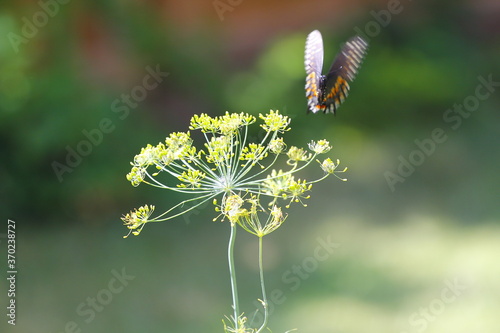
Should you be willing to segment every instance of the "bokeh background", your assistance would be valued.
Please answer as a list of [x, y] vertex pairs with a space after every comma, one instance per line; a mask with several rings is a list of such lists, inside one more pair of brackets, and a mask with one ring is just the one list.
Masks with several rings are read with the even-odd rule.
[[[180, 199], [177, 195], [144, 186], [134, 188], [124, 179], [134, 155], [147, 143], [156, 144], [172, 131], [185, 131], [194, 112], [221, 115], [226, 111], [255, 114], [276, 108], [293, 119], [287, 140], [302, 147], [312, 139], [327, 138], [334, 146], [331, 155], [349, 167], [347, 183], [330, 178], [314, 187], [307, 208], [295, 206], [281, 229], [268, 237], [265, 244], [268, 289], [283, 292], [274, 307], [270, 325], [274, 333], [296, 328], [301, 332], [398, 332], [498, 332], [500, 304], [499, 111], [500, 87], [478, 88], [482, 79], [500, 82], [500, 3], [495, 0], [428, 1], [306, 1], [300, 0], [80, 1], [45, 0], [0, 2], [0, 163], [2, 228], [0, 238], [2, 332], [222, 332], [221, 318], [231, 313], [226, 251], [228, 224], [211, 221], [216, 214], [210, 206], [166, 223], [147, 226], [139, 237], [121, 238], [126, 232], [120, 221], [121, 214], [146, 203], [165, 209]], [[316, 28], [324, 34], [326, 67], [347, 38], [362, 32], [370, 42], [370, 50], [348, 97], [336, 115], [305, 115], [303, 52], [306, 35]], [[250, 317], [259, 291], [256, 266], [256, 239], [239, 232], [237, 259], [242, 308]], [[6, 220], [17, 222], [17, 326], [6, 324]], [[84, 133], [98, 128], [105, 118], [107, 130], [81, 159], [57, 177], [53, 163], [67, 164], [68, 153], [87, 139]], [[125, 104], [124, 96], [138, 90], [150, 68], [169, 73], [137, 103]], [[422, 155], [414, 140], [430, 140], [435, 129], [441, 129], [446, 137], [410, 171], [399, 164]], [[320, 262], [314, 255], [316, 248], [328, 240], [339, 246]], [[131, 277], [118, 292], [110, 293], [109, 283], [119, 271]], [[387, 173], [398, 174], [398, 168], [407, 174], [390, 187]], [[463, 115], [447, 113], [465, 103]], [[98, 298], [94, 309], [88, 304]]]

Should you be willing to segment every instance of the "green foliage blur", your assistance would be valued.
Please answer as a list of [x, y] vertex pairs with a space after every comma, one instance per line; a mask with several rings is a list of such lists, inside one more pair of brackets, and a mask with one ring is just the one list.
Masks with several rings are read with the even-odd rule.
[[[196, 113], [248, 112], [255, 115], [276, 109], [292, 118], [290, 143], [300, 146], [324, 137], [334, 145], [331, 154], [349, 168], [346, 183], [332, 180], [313, 188], [307, 208], [296, 207], [282, 228], [267, 239], [269, 288], [284, 291], [286, 301], [276, 306], [271, 325], [277, 333], [296, 327], [305, 332], [467, 332], [491, 332], [498, 327], [498, 265], [500, 227], [499, 176], [500, 85], [479, 101], [476, 92], [483, 79], [500, 83], [500, 9], [486, 1], [401, 1], [399, 13], [383, 17], [392, 1], [367, 2], [359, 7], [338, 0], [323, 10], [324, 1], [311, 1], [305, 8], [300, 1], [244, 2], [219, 15], [213, 1], [144, 1], [140, 2], [100, 1], [1, 2], [0, 7], [0, 165], [2, 218], [16, 220], [18, 248], [18, 326], [0, 323], [1, 332], [63, 332], [68, 322], [74, 321], [83, 332], [222, 332], [222, 315], [231, 313], [225, 253], [228, 226], [214, 221], [213, 207], [148, 228], [138, 237], [122, 240], [127, 231], [121, 224], [121, 215], [146, 203], [166, 209], [179, 200], [179, 195], [144, 186], [134, 188], [124, 179], [133, 158], [146, 143], [157, 144], [173, 131], [187, 131], [189, 118]], [[370, 49], [348, 96], [336, 115], [306, 114], [303, 59], [306, 34], [316, 28], [323, 33], [326, 69], [345, 40], [361, 30], [369, 37]], [[239, 284], [250, 286], [241, 295], [250, 318], [258, 290], [256, 271], [256, 240], [241, 233]], [[320, 238], [330, 234], [341, 246], [330, 258], [288, 285], [284, 276], [311, 256]], [[108, 288], [108, 281], [123, 268], [136, 278], [94, 313], [86, 302]], [[449, 281], [460, 279], [467, 287], [461, 296], [424, 320], [418, 309], [429, 307]], [[388, 172], [394, 174], [421, 149], [414, 141], [429, 142], [435, 129], [441, 129], [447, 138], [433, 147], [400, 181], [388, 182]], [[158, 69], [167, 74], [152, 89], [151, 73]], [[44, 24], [42, 4], [49, 2], [53, 12]], [[453, 111], [457, 105], [480, 102], [463, 106], [463, 114]], [[32, 30], [26, 22], [41, 23]]]

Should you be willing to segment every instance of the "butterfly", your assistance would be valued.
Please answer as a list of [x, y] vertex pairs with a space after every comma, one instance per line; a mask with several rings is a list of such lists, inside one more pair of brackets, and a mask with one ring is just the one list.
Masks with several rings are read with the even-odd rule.
[[305, 87], [308, 106], [308, 112], [316, 113], [320, 111], [324, 113], [331, 113], [335, 114], [338, 108], [347, 96], [350, 88], [348, 83], [353, 81], [366, 53], [368, 46], [367, 42], [358, 36], [352, 37], [342, 46], [341, 51], [337, 56], [327, 74], [323, 76], [321, 73], [323, 65], [323, 46], [322, 35], [318, 30], [314, 30], [308, 36], [306, 41], [305, 56], [306, 83]]

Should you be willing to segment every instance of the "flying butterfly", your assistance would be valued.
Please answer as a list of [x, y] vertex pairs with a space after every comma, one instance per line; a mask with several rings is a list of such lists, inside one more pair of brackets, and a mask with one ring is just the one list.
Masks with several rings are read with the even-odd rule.
[[323, 65], [323, 46], [322, 35], [318, 30], [314, 30], [308, 36], [306, 41], [305, 56], [306, 83], [305, 87], [308, 104], [308, 112], [316, 113], [320, 111], [324, 113], [331, 113], [335, 114], [338, 108], [347, 96], [350, 88], [348, 83], [353, 81], [366, 53], [368, 46], [367, 42], [358, 36], [352, 37], [342, 46], [341, 51], [337, 56], [327, 74], [323, 76], [321, 73]]

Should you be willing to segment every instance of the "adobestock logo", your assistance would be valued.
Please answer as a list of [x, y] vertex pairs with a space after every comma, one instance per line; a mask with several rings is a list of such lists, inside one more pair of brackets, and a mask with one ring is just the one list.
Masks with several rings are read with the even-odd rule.
[[30, 20], [26, 17], [22, 17], [21, 20], [23, 23], [20, 35], [13, 32], [8, 33], [7, 36], [15, 52], [18, 53], [20, 44], [27, 44], [32, 39], [36, 37], [40, 29], [46, 26], [51, 18], [55, 17], [60, 12], [60, 5], [64, 5], [70, 2], [70, 0], [41, 0], [37, 2], [40, 9], [34, 13]]
[[[425, 306], [421, 307], [410, 315], [408, 319], [409, 324], [414, 328], [416, 332], [421, 333], [427, 329], [430, 323], [435, 322], [441, 314], [443, 314], [447, 306], [456, 301], [468, 287], [459, 282], [457, 278], [452, 281], [448, 280], [444, 281], [445, 286], [441, 291], [439, 297], [433, 299]], [[400, 332], [404, 333], [408, 332]]]
[[235, 8], [235, 7], [240, 5], [243, 1], [244, 0], [214, 0], [212, 3], [216, 12], [219, 17], [219, 18], [222, 22], [224, 19], [224, 15], [227, 11], [232, 12]]
[[[113, 132], [116, 128], [112, 119], [105, 117], [100, 120], [97, 127], [89, 130], [85, 129], [81, 131], [85, 139], [80, 140], [74, 147], [67, 145], [66, 150], [67, 153], [64, 162], [53, 161], [51, 164], [53, 170], [59, 182], [63, 182], [63, 174], [73, 172], [82, 162], [84, 157], [89, 156], [95, 147], [100, 145], [103, 141], [105, 135]], [[161, 71], [159, 65], [154, 69], [147, 65], [146, 70], [147, 74], [144, 77], [141, 84], [133, 87], [129, 94], [121, 94], [120, 98], [115, 99], [111, 105], [111, 111], [118, 115], [119, 120], [124, 120], [129, 116], [131, 109], [135, 109], [148, 95], [148, 93], [157, 87], [170, 73]]]
[[65, 323], [63, 330], [57, 331], [61, 333], [80, 333], [84, 332], [85, 324], [89, 324], [94, 321], [98, 314], [103, 312], [108, 305], [112, 302], [115, 296], [123, 292], [130, 282], [134, 280], [136, 277], [132, 275], [128, 275], [124, 267], [119, 271], [115, 269], [111, 270], [112, 277], [108, 281], [105, 287], [99, 290], [95, 295], [95, 297], [88, 297], [76, 307], [75, 312], [80, 318], [77, 320], [71, 320]]
[[[401, 13], [404, 9], [404, 7], [400, 0], [388, 0], [386, 8], [378, 11], [371, 10], [370, 14], [375, 20], [368, 21], [365, 25], [363, 30], [357, 26], [354, 29], [355, 32], [362, 37], [368, 42], [373, 38], [377, 37], [381, 33], [382, 29], [388, 26], [392, 20], [392, 17]], [[413, 0], [408, 0], [406, 1], [410, 2]]]
[[[281, 280], [286, 287], [286, 289], [275, 288], [270, 292], [268, 294], [268, 302], [267, 306], [269, 315], [273, 313], [277, 305], [283, 304], [287, 299], [286, 293], [298, 290], [304, 281], [308, 279], [318, 268], [321, 262], [328, 260], [331, 256], [341, 245], [340, 243], [332, 242], [330, 234], [326, 238], [320, 237], [316, 238], [317, 243], [312, 256], [305, 257], [299, 264], [295, 264], [283, 272]], [[262, 322], [264, 319], [262, 311], [256, 311], [252, 319], [252, 325], [256, 322]], [[262, 309], [262, 304], [257, 300], [253, 302], [256, 309]]]
[[[401, 155], [398, 156], [399, 163], [395, 172], [389, 171], [384, 171], [384, 176], [391, 192], [394, 192], [398, 183], [404, 183], [406, 179], [414, 173], [417, 167], [423, 164], [430, 156], [434, 154], [438, 145], [447, 141], [448, 137], [445, 130], [440, 127], [436, 127], [431, 132], [429, 137], [421, 139], [415, 139], [414, 142], [417, 147], [405, 156]], [[500, 82], [493, 80], [492, 74], [489, 74], [487, 79], [482, 76], [478, 76], [478, 83], [474, 89], [474, 93], [464, 98], [462, 102], [453, 104], [453, 108], [445, 110], [442, 117], [445, 124], [449, 124], [450, 128], [455, 131], [461, 127], [464, 119], [468, 119], [473, 113], [479, 109], [481, 103], [489, 98], [496, 90], [500, 86]]]

